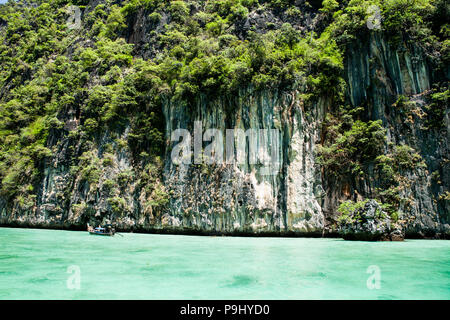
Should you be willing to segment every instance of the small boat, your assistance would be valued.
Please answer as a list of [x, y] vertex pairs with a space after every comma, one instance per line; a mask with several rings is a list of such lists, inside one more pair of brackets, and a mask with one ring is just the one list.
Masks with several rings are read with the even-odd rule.
[[109, 224], [104, 226], [105, 227], [100, 226], [95, 228], [92, 228], [88, 223], [88, 232], [91, 234], [95, 235], [110, 236], [114, 236], [114, 235], [116, 232], [113, 226]]

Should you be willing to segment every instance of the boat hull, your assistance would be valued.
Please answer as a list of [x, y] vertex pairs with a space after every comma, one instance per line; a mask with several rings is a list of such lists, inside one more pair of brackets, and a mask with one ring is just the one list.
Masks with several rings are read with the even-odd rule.
[[114, 236], [114, 234], [112, 233], [104, 233], [92, 231], [89, 231], [89, 233], [93, 235], [108, 236]]

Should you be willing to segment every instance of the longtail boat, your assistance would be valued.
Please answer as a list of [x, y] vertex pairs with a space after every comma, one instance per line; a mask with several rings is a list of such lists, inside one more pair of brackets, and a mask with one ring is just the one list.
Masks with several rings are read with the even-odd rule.
[[93, 235], [110, 236], [114, 236], [114, 235], [116, 232], [112, 225], [109, 224], [104, 226], [105, 227], [100, 226], [95, 228], [92, 228], [88, 223], [88, 232]]

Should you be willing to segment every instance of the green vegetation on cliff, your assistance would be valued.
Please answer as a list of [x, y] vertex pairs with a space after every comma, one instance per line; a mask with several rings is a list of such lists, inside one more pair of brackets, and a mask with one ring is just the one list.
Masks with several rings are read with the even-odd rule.
[[[155, 0], [97, 1], [39, 0], [29, 4], [23, 1], [12, 1], [0, 6], [0, 195], [26, 209], [34, 205], [43, 166], [61, 146], [49, 140], [49, 136], [67, 136], [74, 157], [68, 161], [71, 173], [99, 189], [99, 171], [112, 166], [111, 154], [123, 149], [130, 151], [138, 169], [134, 177], [147, 189], [149, 207], [157, 208], [166, 205], [168, 196], [160, 184], [161, 160], [164, 150], [164, 120], [161, 107], [165, 100], [192, 101], [201, 93], [211, 97], [232, 95], [242, 88], [285, 91], [299, 89], [307, 99], [314, 99], [326, 94], [333, 104], [324, 124], [324, 142], [319, 151], [319, 161], [324, 168], [336, 176], [363, 176], [370, 166], [376, 165], [385, 175], [385, 192], [391, 188], [405, 162], [402, 157], [406, 154], [413, 154], [400, 145], [385, 155], [385, 131], [380, 120], [368, 119], [361, 110], [347, 107], [345, 82], [342, 77], [346, 45], [370, 32], [386, 32], [393, 44], [404, 40], [417, 41], [435, 62], [437, 72], [444, 72], [449, 60], [448, 9], [444, 0], [387, 0], [313, 1], [267, 0], [169, 1]], [[440, 83], [433, 93], [430, 108], [430, 128], [441, 126], [448, 101], [448, 87]], [[379, 9], [382, 17], [380, 31], [371, 31], [365, 26], [373, 13], [369, 8], [374, 5]], [[102, 134], [108, 130], [117, 134], [110, 151], [99, 150]], [[81, 13], [80, 28], [69, 28], [70, 5], [78, 6]], [[119, 195], [108, 197], [111, 211], [126, 210]], [[120, 180], [102, 181], [101, 185], [120, 194]], [[137, 41], [139, 24], [149, 25]], [[319, 16], [313, 29], [307, 23], [313, 15]], [[260, 17], [253, 26], [248, 26], [246, 22], [255, 15]], [[121, 140], [120, 133], [129, 128], [126, 140]], [[75, 204], [77, 210], [83, 210], [83, 204]]]

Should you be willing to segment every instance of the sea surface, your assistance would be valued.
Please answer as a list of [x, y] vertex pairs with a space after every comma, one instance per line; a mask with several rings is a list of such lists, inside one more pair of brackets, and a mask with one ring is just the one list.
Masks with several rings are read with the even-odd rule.
[[450, 299], [450, 241], [438, 240], [407, 240], [403, 242], [350, 242], [339, 239], [220, 237], [140, 234], [126, 233], [108, 237], [90, 235], [86, 232], [8, 228], [0, 228], [0, 299]]

